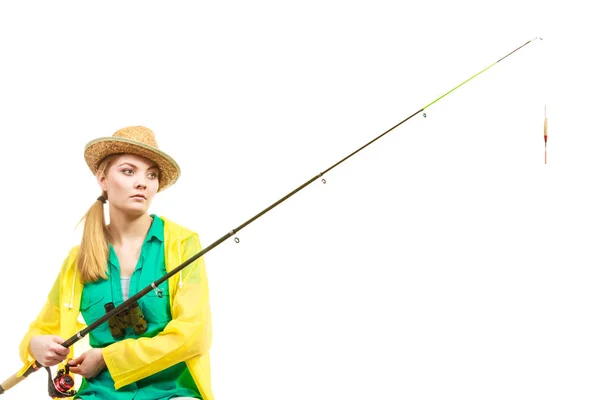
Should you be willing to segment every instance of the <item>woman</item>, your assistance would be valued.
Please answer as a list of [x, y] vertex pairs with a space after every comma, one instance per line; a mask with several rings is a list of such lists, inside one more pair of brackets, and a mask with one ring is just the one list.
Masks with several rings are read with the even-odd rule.
[[[85, 378], [75, 398], [129, 400], [188, 399], [197, 398], [211, 400], [209, 349], [211, 344], [211, 322], [206, 271], [201, 257], [139, 300], [131, 307], [89, 333], [90, 349], [74, 359], [73, 350], [59, 345], [85, 326], [77, 321], [80, 313], [88, 325], [201, 250], [197, 234], [164, 218], [149, 214], [148, 209], [156, 193], [175, 183], [181, 173], [177, 163], [158, 148], [153, 132], [143, 126], [122, 128], [112, 136], [93, 140], [85, 146], [84, 156], [87, 164], [95, 175], [102, 192], [84, 217], [85, 221], [81, 244], [71, 250], [48, 297], [46, 304], [22, 341], [20, 348], [21, 357], [25, 364], [19, 375], [35, 360], [45, 366], [54, 366], [68, 358], [69, 370]], [[110, 225], [105, 224], [104, 203], [108, 203]]]

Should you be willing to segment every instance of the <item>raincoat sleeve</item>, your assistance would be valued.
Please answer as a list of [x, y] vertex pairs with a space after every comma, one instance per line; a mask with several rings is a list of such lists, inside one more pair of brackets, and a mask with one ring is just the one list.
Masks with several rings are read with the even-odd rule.
[[[177, 289], [171, 300], [171, 309], [172, 319], [159, 334], [151, 338], [126, 339], [110, 345], [102, 349], [103, 357], [117, 389], [141, 379], [149, 376], [178, 363], [207, 353], [211, 344], [212, 330], [207, 277], [203, 257], [196, 261], [182, 270], [182, 286], [174, 285]], [[186, 260], [201, 251], [200, 242], [197, 235], [193, 234], [183, 244], [182, 259]], [[178, 277], [179, 273], [173, 276]]]
[[34, 322], [30, 324], [29, 329], [22, 340], [20, 346], [20, 359], [29, 366], [35, 361], [29, 353], [28, 348], [31, 338], [37, 335], [59, 335], [60, 331], [60, 308], [59, 304], [60, 294], [60, 274], [59, 274], [48, 296], [45, 304]]
[[[61, 269], [49, 293], [45, 304], [39, 313], [35, 321], [30, 324], [29, 329], [22, 340], [20, 346], [20, 357], [24, 364], [18, 375], [22, 375], [35, 360], [29, 353], [28, 348], [32, 337], [38, 335], [57, 335], [62, 337], [66, 334], [70, 334], [72, 330], [81, 326], [74, 319], [71, 323], [67, 323], [71, 318], [67, 315], [62, 315], [61, 310], [62, 289], [69, 267], [73, 264], [77, 254], [77, 247], [74, 247], [64, 261]], [[68, 357], [72, 358], [74, 355], [74, 349], [72, 346]]]

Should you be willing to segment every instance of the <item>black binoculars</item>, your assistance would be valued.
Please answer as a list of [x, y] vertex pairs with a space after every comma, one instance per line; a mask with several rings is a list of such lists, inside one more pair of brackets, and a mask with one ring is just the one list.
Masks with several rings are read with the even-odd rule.
[[[125, 337], [127, 327], [132, 327], [135, 333], [139, 335], [145, 333], [148, 327], [144, 316], [136, 300], [130, 306], [130, 307], [110, 318], [109, 317], [108, 323], [111, 334], [116, 340]], [[104, 305], [105, 310], [107, 313], [114, 309], [115, 307], [113, 302], [109, 302]]]

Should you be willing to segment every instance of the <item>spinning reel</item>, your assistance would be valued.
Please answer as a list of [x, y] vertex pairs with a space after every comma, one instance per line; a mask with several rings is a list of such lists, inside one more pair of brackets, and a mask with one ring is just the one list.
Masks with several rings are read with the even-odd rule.
[[71, 397], [75, 396], [77, 392], [72, 389], [75, 384], [73, 377], [69, 373], [69, 365], [67, 364], [64, 370], [62, 369], [58, 370], [57, 375], [53, 378], [49, 367], [44, 367], [48, 373], [48, 393], [50, 397], [55, 398], [64, 398]]

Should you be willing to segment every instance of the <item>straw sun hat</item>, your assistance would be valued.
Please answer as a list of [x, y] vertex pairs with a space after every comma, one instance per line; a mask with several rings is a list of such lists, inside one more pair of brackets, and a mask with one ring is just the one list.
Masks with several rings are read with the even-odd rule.
[[159, 171], [159, 186], [158, 191], [162, 191], [176, 182], [180, 175], [180, 169], [175, 160], [165, 153], [158, 149], [158, 145], [152, 130], [142, 126], [129, 126], [121, 129], [114, 133], [112, 137], [102, 137], [91, 141], [85, 146], [84, 157], [87, 164], [93, 173], [96, 174], [100, 162], [109, 155], [123, 153], [129, 153], [145, 157], [157, 164]]

